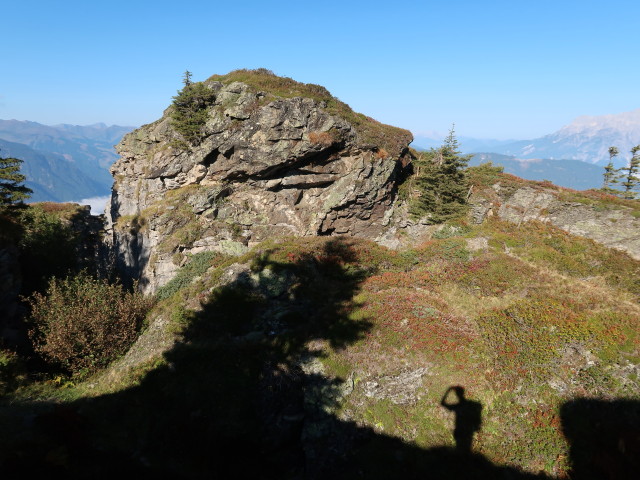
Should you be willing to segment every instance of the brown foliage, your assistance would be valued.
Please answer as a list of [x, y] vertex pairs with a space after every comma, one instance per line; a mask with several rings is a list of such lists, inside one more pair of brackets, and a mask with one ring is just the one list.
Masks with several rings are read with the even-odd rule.
[[309, 132], [309, 140], [312, 144], [322, 146], [320, 147], [326, 148], [332, 145], [335, 141], [333, 135], [329, 132]]
[[381, 159], [387, 158], [389, 155], [387, 151], [383, 148], [380, 148], [376, 150], [375, 154], [376, 158]]
[[61, 280], [54, 278], [50, 281], [46, 296], [36, 292], [28, 299], [32, 309], [31, 320], [33, 327], [30, 332], [35, 350], [47, 360], [66, 369], [71, 373], [90, 372], [104, 366], [126, 350], [136, 338], [145, 316], [152, 302], [138, 293], [125, 292], [121, 285], [109, 285], [106, 280], [95, 279], [84, 272], [78, 275]]

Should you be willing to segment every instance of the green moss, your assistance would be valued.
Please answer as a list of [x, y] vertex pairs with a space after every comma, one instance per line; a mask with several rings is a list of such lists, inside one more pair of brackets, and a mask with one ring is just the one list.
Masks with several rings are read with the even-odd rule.
[[192, 282], [194, 278], [203, 274], [211, 267], [223, 263], [227, 257], [217, 252], [206, 251], [192, 255], [186, 264], [182, 267], [171, 281], [159, 289], [156, 295], [159, 300], [165, 300], [184, 288]]

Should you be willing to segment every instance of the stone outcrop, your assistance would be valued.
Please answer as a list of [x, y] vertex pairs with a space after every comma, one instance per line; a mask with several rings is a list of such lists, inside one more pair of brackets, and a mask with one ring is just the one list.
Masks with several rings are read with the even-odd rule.
[[[190, 254], [211, 250], [237, 254], [266, 239], [281, 236], [331, 235], [338, 234], [370, 238], [379, 236], [389, 222], [398, 182], [408, 161], [408, 145], [412, 139], [410, 132], [394, 129], [392, 147], [372, 144], [354, 125], [329, 109], [326, 101], [302, 97], [282, 98], [239, 82], [207, 81], [205, 85], [215, 93], [215, 101], [208, 107], [206, 124], [196, 145], [187, 145], [172, 126], [170, 106], [161, 119], [126, 135], [117, 148], [120, 158], [111, 169], [115, 179], [110, 207], [107, 214], [112, 241], [121, 266], [131, 277], [140, 279], [144, 291], [150, 292], [167, 282]], [[361, 121], [378, 123], [361, 115]]]
[[476, 195], [472, 200], [471, 218], [477, 223], [481, 223], [486, 216], [496, 215], [502, 219], [518, 224], [532, 220], [536, 220], [553, 225], [571, 234], [591, 239], [608, 247], [624, 251], [633, 258], [640, 259], [640, 219], [631, 208], [611, 203], [605, 207], [598, 204], [589, 204], [564, 200], [557, 189], [525, 186], [515, 189], [503, 189], [499, 183], [492, 186], [496, 196], [492, 200], [485, 195]]

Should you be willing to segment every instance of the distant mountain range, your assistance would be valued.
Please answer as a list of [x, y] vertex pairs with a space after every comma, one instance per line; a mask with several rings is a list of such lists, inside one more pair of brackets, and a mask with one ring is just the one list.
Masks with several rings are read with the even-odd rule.
[[[558, 185], [576, 189], [598, 188], [602, 182], [602, 166], [608, 162], [608, 148], [615, 145], [621, 150], [615, 166], [625, 166], [629, 158], [629, 150], [640, 143], [640, 108], [633, 111], [611, 115], [579, 117], [556, 132], [531, 140], [501, 140], [458, 137], [462, 153], [476, 154], [471, 165], [489, 161], [503, 166], [506, 172], [531, 180], [548, 180]], [[28, 179], [27, 184], [34, 192], [31, 201], [77, 201], [91, 197], [103, 197], [109, 194], [113, 180], [107, 168], [118, 158], [113, 146], [134, 127], [98, 124], [82, 126], [64, 124], [49, 126], [30, 121], [0, 120], [0, 156], [22, 158], [25, 162], [22, 169]], [[446, 135], [430, 134], [416, 135], [413, 146], [419, 149], [438, 148]]]
[[109, 195], [113, 180], [107, 168], [118, 158], [113, 146], [126, 134], [135, 127], [117, 126], [110, 126], [100, 123], [86, 126], [62, 125], [49, 126], [30, 121], [0, 120], [0, 155], [4, 157], [13, 157], [25, 160], [21, 170], [27, 177], [27, 184], [34, 192], [30, 201], [77, 201], [84, 198]]
[[472, 166], [476, 166], [490, 161], [495, 165], [503, 166], [505, 172], [526, 179], [540, 181], [547, 180], [556, 185], [577, 190], [583, 190], [601, 188], [603, 179], [603, 167], [576, 160], [527, 159], [517, 159], [512, 156], [493, 153], [476, 153], [468, 164]]
[[630, 151], [633, 146], [640, 144], [640, 108], [633, 111], [617, 114], [598, 116], [581, 116], [576, 119], [556, 132], [533, 140], [525, 140], [494, 146], [490, 151], [514, 156], [520, 159], [530, 159], [537, 158], [578, 160], [589, 163], [603, 165], [609, 162], [608, 148], [612, 146], [618, 147], [621, 155], [615, 160], [616, 166], [620, 167], [626, 165], [630, 157]]
[[[507, 140], [481, 139], [461, 136], [463, 137], [457, 137], [462, 153], [485, 152], [493, 151], [503, 146], [516, 142], [516, 140]], [[428, 150], [432, 148], [437, 148], [441, 146], [447, 134], [439, 134], [435, 132], [431, 132], [427, 134], [414, 134], [414, 140], [411, 146], [418, 150]]]
[[[617, 168], [627, 165], [632, 147], [640, 144], [640, 108], [632, 111], [616, 114], [597, 116], [582, 116], [555, 132], [532, 140], [491, 140], [466, 137], [458, 137], [461, 152], [475, 155], [471, 165], [489, 161], [505, 167], [505, 171], [529, 180], [548, 180], [560, 186], [577, 189], [599, 188], [602, 183], [603, 166], [609, 161], [608, 149], [612, 146], [617, 146], [621, 154], [614, 161]], [[445, 135], [428, 134], [415, 136], [414, 146], [419, 149], [438, 148], [442, 143]]]

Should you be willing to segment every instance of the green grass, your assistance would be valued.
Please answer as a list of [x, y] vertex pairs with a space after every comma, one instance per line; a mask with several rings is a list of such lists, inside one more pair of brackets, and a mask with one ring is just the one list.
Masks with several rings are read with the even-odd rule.
[[181, 268], [173, 279], [165, 285], [158, 289], [156, 296], [160, 301], [168, 298], [192, 283], [195, 278], [203, 274], [211, 267], [223, 262], [227, 257], [219, 253], [210, 251], [206, 251], [190, 256], [186, 264]]

